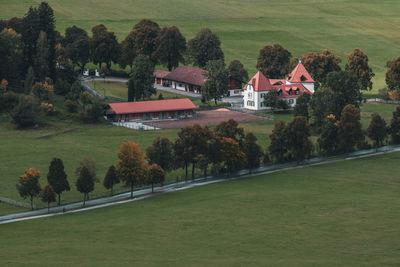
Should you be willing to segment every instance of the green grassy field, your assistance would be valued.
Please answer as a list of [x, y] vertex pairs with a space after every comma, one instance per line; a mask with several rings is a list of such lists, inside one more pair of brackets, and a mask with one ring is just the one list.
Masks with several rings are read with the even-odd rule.
[[327, 266], [369, 266], [396, 265], [400, 262], [399, 191], [400, 152], [381, 156], [295, 170], [205, 186], [169, 194], [154, 198], [127, 204], [80, 213], [9, 224], [0, 226], [0, 266], [24, 265], [91, 266], [97, 265], [106, 266], [126, 265], [149, 266]]
[[[96, 161], [98, 178], [102, 181], [108, 167], [116, 162], [117, 158], [116, 154], [122, 142], [130, 140], [138, 142], [143, 151], [147, 148], [157, 136], [165, 136], [174, 142], [180, 129], [172, 129], [157, 131], [137, 131], [121, 127], [112, 126], [108, 124], [90, 125], [83, 124], [75, 119], [61, 118], [56, 117], [48, 119], [49, 126], [43, 128], [26, 130], [17, 130], [6, 115], [0, 113], [0, 168], [2, 172], [0, 179], [0, 196], [6, 197], [19, 201], [23, 201], [18, 194], [15, 186], [19, 177], [27, 168], [34, 167], [42, 171], [41, 184], [45, 185], [47, 181], [48, 166], [53, 157], [58, 157], [63, 160], [72, 190], [63, 194], [62, 199], [70, 201], [77, 201], [81, 200], [81, 195], [75, 188], [76, 177], [74, 171], [84, 157], [91, 157]], [[258, 142], [264, 150], [269, 142], [269, 135], [272, 131], [275, 122], [279, 120], [289, 121], [293, 119], [293, 114], [275, 114], [275, 121], [266, 121], [240, 124], [248, 132], [253, 132], [258, 138]], [[362, 108], [362, 117], [363, 129], [367, 128], [372, 112], [379, 112], [389, 122], [396, 105], [364, 104]], [[178, 176], [184, 177], [182, 168], [168, 173], [167, 177], [168, 181], [175, 181]], [[98, 195], [106, 192], [101, 183], [96, 183], [93, 194]], [[120, 184], [116, 190], [124, 190]], [[35, 200], [36, 203], [41, 204], [39, 200]]]
[[[63, 32], [68, 26], [77, 25], [89, 31], [93, 25], [102, 23], [115, 32], [120, 41], [126, 36], [134, 24], [143, 18], [152, 18], [162, 26], [177, 25], [186, 38], [190, 39], [202, 28], [209, 27], [220, 37], [227, 62], [234, 59], [240, 59], [249, 71], [250, 77], [254, 73], [258, 52], [264, 45], [279, 43], [291, 51], [293, 57], [298, 57], [308, 52], [315, 51], [320, 52], [324, 49], [330, 49], [345, 61], [346, 55], [356, 48], [364, 50], [369, 57], [371, 66], [376, 74], [374, 81], [374, 93], [385, 84], [384, 78], [386, 62], [398, 56], [400, 47], [399, 20], [400, 2], [395, 0], [376, 1], [354, 0], [271, 0], [267, 1], [257, 0], [242, 1], [236, 0], [215, 1], [211, 0], [172, 0], [168, 1], [150, 0], [121, 0], [117, 1], [107, 0], [98, 1], [92, 0], [48, 0], [49, 4], [53, 7], [57, 21], [57, 29]], [[10, 18], [14, 16], [23, 16], [31, 5], [36, 6], [41, 0], [30, 0], [18, 1], [0, 0], [0, 18]]]

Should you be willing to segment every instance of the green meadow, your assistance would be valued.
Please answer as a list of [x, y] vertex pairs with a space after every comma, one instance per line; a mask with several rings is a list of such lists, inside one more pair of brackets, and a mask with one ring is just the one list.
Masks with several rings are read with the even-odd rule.
[[[400, 2], [395, 0], [376, 1], [372, 0], [250, 0], [247, 1], [233, 0], [216, 1], [212, 0], [121, 0], [117, 1], [107, 0], [98, 1], [94, 0], [47, 0], [54, 10], [57, 22], [57, 29], [62, 32], [69, 26], [76, 25], [90, 31], [92, 26], [102, 23], [117, 34], [120, 41], [128, 34], [134, 24], [143, 18], [151, 18], [162, 26], [177, 25], [188, 40], [203, 28], [208, 27], [219, 36], [227, 63], [235, 58], [241, 60], [249, 71], [250, 76], [254, 74], [258, 51], [264, 46], [279, 42], [290, 51], [295, 58], [312, 51], [320, 52], [324, 49], [329, 49], [342, 58], [342, 67], [346, 60], [346, 55], [356, 48], [364, 50], [369, 57], [371, 67], [375, 73], [373, 94], [385, 85], [384, 75], [386, 71], [386, 63], [399, 55], [400, 42], [399, 23]], [[31, 5], [36, 6], [41, 0], [30, 0], [18, 1], [0, 0], [0, 18], [10, 18], [16, 16], [23, 16]]]
[[399, 193], [400, 152], [380, 156], [311, 167], [204, 186], [126, 204], [79, 213], [8, 224], [0, 226], [0, 266], [40, 265], [75, 266], [118, 266], [123, 265], [150, 266], [369, 266], [398, 265], [400, 260]]

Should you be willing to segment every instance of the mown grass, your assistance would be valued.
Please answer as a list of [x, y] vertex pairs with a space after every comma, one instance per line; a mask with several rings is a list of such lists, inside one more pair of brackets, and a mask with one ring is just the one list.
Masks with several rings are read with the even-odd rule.
[[400, 232], [399, 190], [400, 152], [381, 156], [312, 167], [205, 186], [169, 194], [146, 200], [74, 214], [2, 225], [0, 229], [0, 264], [5, 266], [30, 265], [85, 266], [92, 265], [113, 266], [117, 265], [160, 266], [243, 266], [332, 266], [345, 265], [370, 266], [397, 265], [400, 260], [399, 252]]
[[[258, 51], [265, 45], [279, 43], [291, 51], [294, 58], [313, 51], [320, 52], [324, 49], [329, 49], [342, 58], [343, 67], [347, 56], [355, 47], [364, 50], [369, 57], [371, 66], [376, 74], [373, 93], [385, 85], [384, 77], [387, 61], [399, 56], [400, 38], [398, 27], [400, 6], [400, 2], [395, 0], [379, 1], [350, 0], [336, 1], [314, 0], [276, 0], [264, 1], [256, 0], [244, 1], [236, 0], [222, 1], [206, 0], [202, 1], [192, 0], [149, 1], [141, 0], [130, 1], [126, 0], [113, 1], [75, 0], [70, 1], [48, 0], [49, 4], [54, 8], [57, 25], [57, 29], [63, 33], [68, 26], [77, 25], [89, 31], [94, 25], [102, 23], [117, 34], [120, 41], [126, 36], [133, 26], [142, 18], [152, 18], [162, 26], [177, 25], [188, 40], [204, 27], [211, 28], [220, 38], [227, 63], [235, 58], [241, 60], [249, 71], [250, 76], [254, 73]], [[14, 1], [0, 0], [0, 18], [10, 18], [14, 16], [23, 16], [31, 5], [36, 6], [40, 2], [35, 0]]]
[[[106, 123], [89, 125], [81, 123], [74, 117], [69, 118], [64, 112], [59, 116], [47, 118], [48, 126], [36, 129], [18, 130], [11, 124], [8, 116], [0, 113], [0, 169], [3, 173], [0, 177], [0, 195], [19, 201], [24, 201], [19, 195], [15, 186], [19, 177], [27, 168], [34, 167], [42, 171], [41, 184], [45, 185], [47, 181], [48, 166], [53, 157], [57, 157], [63, 160], [72, 191], [63, 193], [62, 200], [77, 201], [81, 199], [81, 194], [76, 191], [75, 183], [76, 177], [74, 172], [83, 158], [90, 157], [95, 160], [97, 167], [97, 172], [100, 183], [96, 183], [93, 195], [107, 194], [101, 183], [108, 167], [116, 162], [119, 148], [123, 141], [137, 141], [144, 152], [157, 136], [166, 136], [172, 141], [176, 140], [179, 129], [172, 129], [156, 131], [137, 131], [121, 127], [112, 126]], [[253, 132], [257, 137], [259, 143], [264, 151], [269, 143], [269, 134], [271, 134], [275, 122], [279, 120], [290, 121], [293, 117], [292, 113], [274, 114], [274, 121], [265, 121], [240, 124], [248, 132]], [[362, 104], [362, 121], [364, 130], [368, 127], [371, 114], [376, 111], [381, 114], [389, 124], [395, 105], [371, 104]], [[168, 173], [167, 177], [168, 181], [175, 181], [177, 177], [185, 177], [182, 168]], [[116, 190], [123, 190], [121, 183]], [[35, 201], [40, 205], [40, 200]], [[56, 106], [62, 108], [60, 104]]]

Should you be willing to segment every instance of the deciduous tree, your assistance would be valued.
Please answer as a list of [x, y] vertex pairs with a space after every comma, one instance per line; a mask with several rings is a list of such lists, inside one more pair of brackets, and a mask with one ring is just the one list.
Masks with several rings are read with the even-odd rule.
[[54, 191], [58, 196], [58, 205], [60, 205], [61, 199], [61, 193], [65, 191], [69, 191], [70, 189], [69, 183], [67, 179], [67, 175], [64, 170], [64, 166], [62, 160], [58, 158], [53, 158], [50, 164], [48, 173], [47, 178], [48, 183], [49, 183]]
[[131, 195], [131, 199], [133, 196], [133, 188], [135, 185], [139, 185], [143, 184], [144, 180], [147, 170], [147, 163], [144, 158], [142, 151], [139, 146], [136, 142], [127, 141], [122, 144], [119, 151], [117, 155], [119, 159], [116, 164], [116, 169], [118, 177], [123, 181], [130, 187]]
[[106, 63], [108, 69], [111, 69], [111, 62], [117, 63], [119, 58], [120, 48], [114, 32], [108, 31], [106, 27], [102, 24], [92, 27], [92, 37], [90, 40], [91, 53], [92, 59], [94, 64], [99, 64], [99, 69], [101, 69], [101, 64]]
[[209, 60], [224, 60], [224, 55], [220, 46], [221, 44], [219, 38], [209, 29], [207, 28], [202, 30], [193, 38], [188, 41], [187, 50], [187, 54], [190, 60], [195, 66], [199, 66], [200, 68], [204, 68]]
[[338, 131], [339, 137], [340, 147], [343, 151], [347, 152], [351, 151], [358, 142], [362, 141], [363, 137], [361, 125], [360, 120], [360, 110], [355, 106], [350, 104], [345, 106], [342, 112]]
[[48, 213], [50, 208], [50, 203], [56, 201], [56, 194], [51, 185], [49, 184], [47, 184], [43, 189], [41, 193], [41, 200], [46, 203], [48, 204]]
[[338, 152], [339, 150], [338, 129], [339, 123], [333, 114], [331, 114], [327, 116], [325, 121], [323, 125], [322, 124], [321, 134], [317, 141], [320, 151], [322, 155], [332, 155]]
[[346, 71], [351, 72], [355, 74], [357, 78], [359, 87], [362, 90], [371, 90], [373, 84], [371, 80], [375, 75], [372, 71], [368, 64], [368, 56], [360, 49], [354, 49], [353, 52], [347, 55], [347, 62], [345, 68]]
[[218, 100], [222, 99], [222, 96], [227, 94], [229, 85], [229, 73], [225, 66], [223, 60], [209, 60], [206, 65], [207, 73], [206, 74], [207, 80], [201, 89], [202, 94], [207, 100], [214, 99], [216, 105]]
[[136, 56], [136, 52], [135, 41], [134, 31], [132, 30], [120, 44], [121, 50], [120, 56], [118, 60], [118, 64], [125, 70], [126, 66], [130, 66], [130, 70], [132, 71], [133, 66], [133, 62]]
[[389, 68], [386, 73], [385, 79], [387, 85], [390, 90], [395, 90], [400, 91], [400, 56], [392, 60], [387, 63], [387, 67]]
[[241, 149], [239, 144], [235, 139], [223, 137], [219, 139], [219, 152], [221, 156], [221, 161], [227, 169], [227, 173], [229, 176], [232, 171], [238, 170], [247, 165], [247, 160], [246, 155]]
[[263, 102], [265, 107], [269, 107], [270, 108], [272, 112], [277, 108], [278, 108], [279, 98], [278, 100], [278, 95], [277, 91], [273, 89], [274, 90], [269, 90], [264, 96]]
[[79, 176], [80, 173], [82, 168], [85, 167], [88, 169], [89, 173], [95, 183], [98, 179], [96, 172], [96, 165], [95, 161], [91, 158], [90, 157], [86, 157], [82, 159], [79, 165], [80, 166], [75, 169], [75, 175], [78, 176]]
[[390, 126], [391, 142], [394, 144], [399, 144], [400, 142], [400, 106], [397, 106], [395, 112], [394, 110], [393, 115]]
[[148, 159], [150, 164], [156, 164], [160, 166], [163, 170], [168, 171], [172, 169], [173, 165], [173, 163], [171, 159], [173, 158], [173, 149], [174, 145], [168, 138], [164, 137], [158, 137], [154, 140], [153, 144], [146, 149], [146, 155]]
[[249, 79], [247, 70], [245, 69], [242, 63], [238, 60], [234, 60], [230, 62], [228, 67], [229, 75], [234, 78], [242, 82], [243, 83], [248, 81], [248, 79]]
[[309, 119], [309, 108], [311, 100], [311, 95], [308, 93], [306, 92], [301, 95], [301, 96], [297, 98], [293, 113], [294, 113], [294, 116], [302, 116], [306, 118], [308, 123]]
[[94, 178], [91, 174], [89, 170], [86, 166], [82, 166], [84, 167], [80, 168], [78, 179], [77, 178], [76, 184], [77, 190], [82, 193], [83, 193], [83, 207], [85, 207], [86, 199], [88, 199], [88, 194], [94, 190]]
[[114, 185], [119, 183], [120, 181], [116, 173], [116, 170], [113, 164], [108, 169], [104, 179], [103, 182], [104, 187], [107, 189], [111, 189], [111, 195], [113, 195], [113, 189]]
[[151, 164], [148, 168], [148, 182], [151, 183], [152, 187], [152, 194], [154, 191], [154, 184], [158, 184], [158, 183], [162, 185], [165, 179], [165, 172], [159, 165], [155, 164]]
[[41, 187], [39, 183], [40, 173], [41, 175], [40, 171], [33, 168], [30, 168], [26, 170], [22, 176], [20, 176], [19, 181], [17, 185], [17, 188], [21, 197], [25, 198], [23, 199], [29, 198], [30, 200], [31, 208], [33, 211], [33, 198], [39, 195], [41, 191]]
[[274, 128], [271, 135], [269, 136], [270, 138], [270, 144], [267, 149], [269, 153], [269, 154], [274, 162], [279, 163], [283, 162], [286, 158], [287, 150], [287, 142], [286, 138], [285, 131], [286, 126], [284, 121], [280, 120], [279, 121], [275, 123]]
[[375, 113], [372, 116], [369, 126], [367, 129], [367, 136], [374, 141], [374, 145], [377, 149], [380, 146], [382, 146], [383, 142], [386, 138], [388, 133], [387, 132], [387, 126], [385, 121], [379, 114]]
[[170, 27], [164, 27], [159, 34], [156, 42], [158, 46], [157, 47], [152, 56], [157, 59], [159, 62], [167, 67], [169, 71], [179, 66], [179, 62], [184, 63], [184, 59], [183, 55], [186, 50], [186, 39], [182, 35], [179, 30], [176, 26]]
[[54, 86], [50, 84], [47, 82], [37, 82], [32, 86], [31, 93], [34, 95], [38, 97], [41, 102], [44, 99], [48, 99], [53, 95], [54, 91]]
[[18, 128], [23, 128], [35, 126], [37, 122], [40, 114], [38, 101], [37, 101], [35, 97], [31, 96], [25, 96], [20, 99], [20, 100], [18, 104], [12, 112], [11, 115], [13, 123], [17, 125]]
[[260, 166], [260, 162], [263, 155], [261, 147], [257, 144], [257, 137], [252, 133], [247, 133], [245, 137], [243, 143], [243, 152], [245, 153], [247, 161], [247, 168], [251, 169], [256, 168]]
[[340, 71], [341, 69], [339, 65], [341, 61], [340, 57], [336, 56], [328, 50], [324, 50], [322, 54], [320, 54], [315, 52], [311, 52], [307, 54], [302, 56], [302, 63], [307, 70], [312, 76], [312, 77], [316, 82], [321, 83], [323, 82], [327, 74], [334, 71]]
[[230, 120], [219, 123], [214, 129], [214, 132], [216, 136], [222, 138], [222, 137], [231, 138], [238, 142], [240, 144], [241, 144], [243, 139], [245, 136], [244, 132], [244, 128], [239, 126], [238, 122], [233, 119], [228, 119]]
[[65, 56], [70, 59], [76, 65], [80, 68], [81, 72], [83, 72], [86, 64], [90, 61], [90, 39], [86, 31], [74, 25], [74, 26], [67, 28], [65, 32], [64, 44], [65, 48]]
[[334, 108], [333, 103], [334, 94], [332, 90], [329, 88], [324, 88], [322, 87], [317, 90], [313, 96], [310, 102], [312, 125], [318, 128], [322, 126], [324, 122], [326, 117], [333, 112]]
[[288, 74], [291, 55], [289, 51], [279, 44], [275, 43], [277, 44], [272, 45], [268, 45], [264, 47], [260, 50], [258, 55], [256, 68], [262, 72], [266, 77], [275, 79], [279, 78], [283, 78], [284, 76]]
[[291, 156], [296, 160], [297, 164], [310, 156], [312, 151], [313, 146], [310, 137], [310, 130], [309, 126], [305, 117], [301, 116], [296, 116], [292, 122], [288, 123], [285, 129], [285, 138], [287, 141], [287, 148]]
[[154, 80], [154, 76], [153, 74], [154, 70], [154, 66], [152, 62], [146, 56], [142, 55], [138, 55], [135, 59], [133, 64], [133, 68], [128, 85], [128, 101], [132, 101], [145, 100], [149, 99], [151, 95], [156, 93], [156, 92], [153, 86]]
[[136, 55], [144, 55], [148, 57], [154, 64], [157, 62], [157, 58], [153, 56], [153, 55], [156, 50], [158, 46], [159, 39], [158, 38], [160, 31], [159, 25], [155, 22], [149, 19], [143, 19], [137, 23], [134, 27], [134, 42], [136, 50]]

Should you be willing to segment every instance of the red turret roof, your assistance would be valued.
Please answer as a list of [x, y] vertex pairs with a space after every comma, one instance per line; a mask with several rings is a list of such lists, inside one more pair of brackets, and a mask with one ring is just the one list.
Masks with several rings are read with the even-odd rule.
[[289, 75], [287, 79], [289, 82], [293, 83], [310, 82], [314, 82], [314, 81], [311, 76], [305, 68], [303, 64], [300, 61], [297, 66], [295, 68]]
[[254, 89], [254, 91], [262, 91], [271, 90], [272, 88], [272, 86], [269, 80], [259, 71], [250, 79], [250, 80], [248, 84], [252, 85]]

